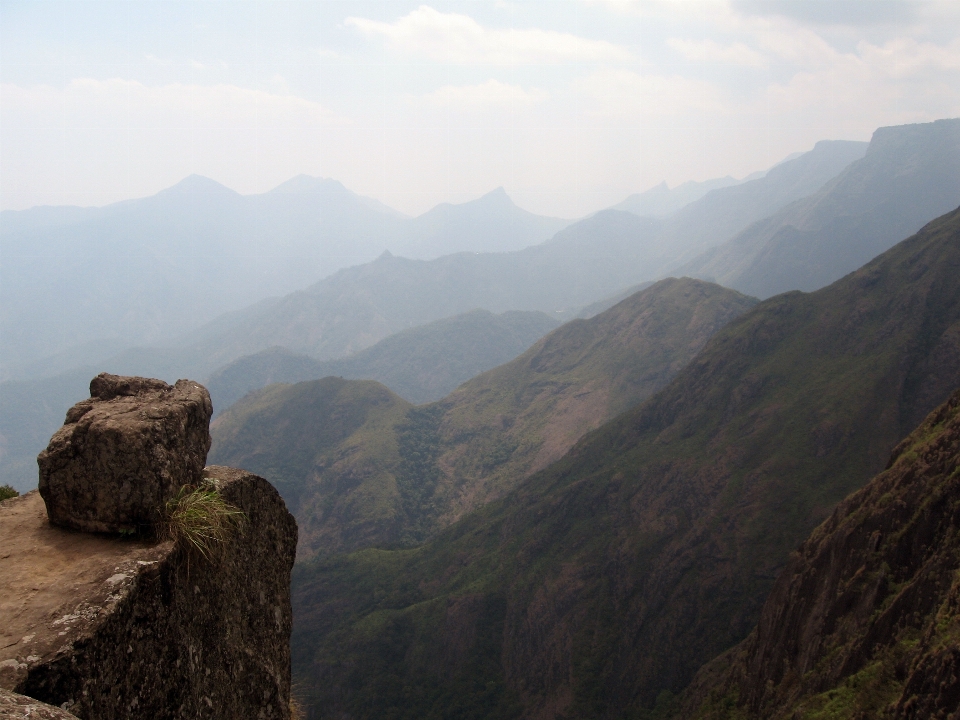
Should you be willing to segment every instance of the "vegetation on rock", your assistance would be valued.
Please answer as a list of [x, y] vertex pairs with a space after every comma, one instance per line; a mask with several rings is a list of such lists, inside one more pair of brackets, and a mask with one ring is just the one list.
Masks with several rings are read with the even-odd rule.
[[203, 483], [200, 487], [183, 486], [173, 498], [167, 502], [161, 528], [161, 535], [169, 538], [190, 552], [196, 552], [208, 560], [215, 559], [222, 545], [243, 529], [247, 520], [245, 513], [224, 500], [215, 486]]

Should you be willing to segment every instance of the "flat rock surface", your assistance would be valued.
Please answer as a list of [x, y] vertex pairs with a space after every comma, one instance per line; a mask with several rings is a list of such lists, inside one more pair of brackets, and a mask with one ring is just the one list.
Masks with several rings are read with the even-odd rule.
[[138, 567], [157, 562], [172, 550], [171, 543], [149, 544], [143, 541], [73, 531], [50, 525], [42, 498], [36, 490], [0, 504], [0, 665], [0, 688], [12, 689], [28, 669], [76, 638], [91, 620], [108, 611], [119, 600]]

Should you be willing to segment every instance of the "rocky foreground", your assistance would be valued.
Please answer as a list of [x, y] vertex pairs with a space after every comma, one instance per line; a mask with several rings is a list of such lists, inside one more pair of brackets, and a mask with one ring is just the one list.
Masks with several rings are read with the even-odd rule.
[[[43, 489], [0, 503], [0, 688], [27, 697], [27, 701], [3, 695], [3, 717], [31, 717], [30, 698], [55, 706], [85, 720], [120, 720], [130, 718], [258, 718], [284, 720], [290, 717], [290, 576], [297, 540], [297, 526], [277, 491], [264, 479], [242, 470], [213, 466], [200, 470], [197, 478], [170, 462], [172, 453], [185, 452], [202, 463], [209, 445], [209, 432], [196, 430], [196, 406], [209, 420], [209, 398], [202, 387], [184, 380], [176, 386], [103, 376], [92, 384], [93, 398], [70, 410], [65, 426], [48, 447]], [[201, 552], [187, 541], [166, 539], [162, 527], [141, 526], [187, 486], [214, 494], [243, 519], [230, 535]], [[53, 523], [70, 515], [96, 527], [117, 526], [121, 532], [85, 532]], [[84, 471], [85, 466], [103, 468], [99, 476]], [[102, 389], [105, 384], [121, 391], [113, 394]], [[111, 452], [123, 460], [111, 464]]]

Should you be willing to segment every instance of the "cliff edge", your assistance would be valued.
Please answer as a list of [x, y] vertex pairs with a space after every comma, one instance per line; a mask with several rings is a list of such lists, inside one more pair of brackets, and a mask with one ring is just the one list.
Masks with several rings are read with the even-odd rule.
[[[154, 532], [90, 533], [53, 523], [39, 491], [0, 503], [0, 688], [64, 709], [82, 720], [205, 718], [254, 718], [287, 720], [290, 716], [290, 575], [295, 555], [298, 528], [277, 491], [265, 479], [238, 469], [214, 466], [203, 468], [198, 485], [243, 515], [243, 525], [204, 554], [185, 541], [159, 540]], [[153, 401], [144, 411], [130, 409], [127, 395], [124, 416], [163, 415]], [[146, 481], [140, 475], [119, 477], [120, 489]], [[91, 443], [89, 433], [70, 442]], [[89, 444], [75, 454], [90, 454]]]

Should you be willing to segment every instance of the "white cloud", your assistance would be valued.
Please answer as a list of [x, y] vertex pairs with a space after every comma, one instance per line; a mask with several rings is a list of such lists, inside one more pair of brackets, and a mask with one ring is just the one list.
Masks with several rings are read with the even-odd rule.
[[859, 43], [857, 49], [862, 60], [891, 78], [903, 79], [933, 72], [960, 71], [960, 39], [956, 39], [946, 45], [941, 46], [931, 43], [922, 43], [912, 38], [896, 38], [880, 46], [864, 42]]
[[462, 64], [492, 64], [497, 65], [552, 64], [570, 62], [628, 62], [635, 58], [629, 50], [609, 42], [582, 38], [572, 34], [538, 29], [490, 29], [484, 27], [467, 15], [440, 12], [424, 4], [393, 24], [356, 17], [347, 18], [345, 23], [367, 35], [383, 37], [391, 49], [426, 57], [439, 62]]
[[718, 88], [710, 83], [677, 75], [669, 76], [635, 72], [622, 69], [603, 69], [576, 80], [573, 84], [573, 91], [592, 100], [583, 111], [589, 114], [622, 117], [633, 117], [638, 124], [646, 118], [673, 116], [698, 116], [705, 114], [716, 117], [727, 112]]
[[698, 41], [675, 38], [668, 38], [667, 45], [681, 54], [688, 60], [693, 62], [714, 63], [748, 67], [763, 67], [766, 63], [764, 58], [757, 52], [741, 42], [736, 42], [729, 45], [723, 45], [712, 40], [706, 39]]
[[481, 84], [464, 86], [444, 86], [424, 96], [423, 100], [434, 105], [461, 107], [471, 109], [488, 107], [519, 106], [529, 106], [547, 99], [548, 93], [540, 89], [526, 90], [519, 86], [502, 83], [493, 78]]

